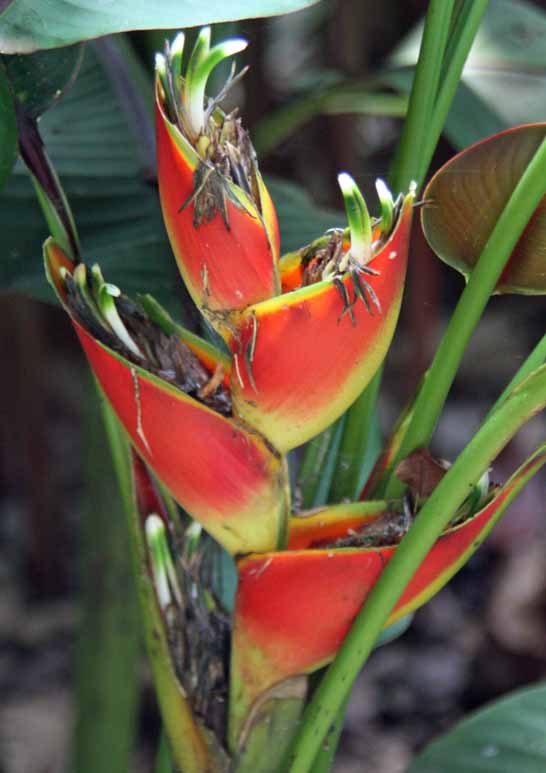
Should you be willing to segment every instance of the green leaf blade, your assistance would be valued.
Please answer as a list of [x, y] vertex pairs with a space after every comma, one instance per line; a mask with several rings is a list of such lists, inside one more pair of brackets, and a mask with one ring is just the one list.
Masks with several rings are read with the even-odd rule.
[[92, 4], [85, 0], [73, 0], [69, 2], [51, 2], [47, 0], [15, 0], [0, 16], [0, 53], [28, 53], [40, 49], [54, 48], [123, 31], [154, 29], [170, 29], [282, 14], [302, 9], [314, 4], [317, 0], [233, 0], [229, 3], [219, 0], [203, 3], [199, 0], [158, 0], [154, 4], [143, 0], [104, 0]]
[[542, 773], [546, 768], [546, 684], [519, 691], [500, 701], [494, 703], [458, 724], [455, 728], [429, 745], [411, 764], [408, 773], [461, 773], [513, 773], [518, 770], [527, 773]]

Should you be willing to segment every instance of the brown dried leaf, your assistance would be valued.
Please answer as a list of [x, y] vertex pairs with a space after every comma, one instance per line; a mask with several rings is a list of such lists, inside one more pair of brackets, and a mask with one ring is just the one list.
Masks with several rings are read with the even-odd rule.
[[428, 498], [434, 489], [442, 479], [449, 467], [449, 463], [443, 460], [435, 459], [426, 448], [421, 448], [413, 452], [398, 464], [395, 472], [400, 481], [408, 486], [413, 496], [419, 499], [423, 499]]

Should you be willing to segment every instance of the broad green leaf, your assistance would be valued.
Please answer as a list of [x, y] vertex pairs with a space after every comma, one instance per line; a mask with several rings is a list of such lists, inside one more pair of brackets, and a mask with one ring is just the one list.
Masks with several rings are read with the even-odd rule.
[[[463, 148], [479, 139], [514, 125], [546, 120], [546, 48], [544, 44], [546, 33], [546, 12], [532, 3], [521, 0], [490, 0], [463, 72], [462, 81], [452, 105], [445, 129], [445, 134], [456, 148]], [[417, 58], [422, 30], [421, 24], [412, 31], [394, 52], [389, 62], [394, 68], [412, 68]], [[406, 93], [411, 89], [412, 69], [397, 69], [383, 74], [382, 81]]]
[[[43, 116], [39, 125], [49, 155], [58, 173], [74, 212], [85, 260], [100, 262], [107, 277], [131, 295], [149, 291], [176, 316], [180, 317], [181, 282], [164, 228], [155, 184], [154, 137], [146, 103], [131, 88], [133, 62], [129, 61], [131, 72], [123, 66], [129, 51], [117, 41], [110, 40], [88, 45], [77, 81], [61, 101]], [[54, 300], [44, 277], [41, 256], [41, 246], [48, 233], [25, 168], [18, 164], [6, 190], [0, 198], [0, 225], [3, 235], [0, 262], [0, 290], [28, 293], [43, 299]], [[296, 249], [331, 227], [343, 223], [337, 212], [318, 208], [298, 186], [275, 179], [267, 181], [278, 209], [283, 249], [289, 251]]]
[[463, 721], [450, 731], [429, 745], [411, 764], [408, 773], [493, 773], [543, 773], [546, 768], [546, 684], [537, 687], [521, 690], [500, 701], [494, 703]]
[[144, 0], [102, 0], [91, 3], [87, 0], [73, 0], [69, 3], [55, 2], [48, 0], [13, 0], [0, 16], [0, 53], [27, 53], [38, 49], [53, 48], [122, 31], [149, 29], [189, 27], [244, 18], [260, 17], [286, 13], [311, 6], [316, 0], [215, 0], [205, 3], [200, 0], [157, 0], [153, 3]]
[[[97, 48], [89, 47], [85, 54], [80, 74], [73, 87], [55, 107], [46, 113], [39, 125], [46, 147], [73, 208], [86, 260], [100, 262], [111, 281], [119, 283], [130, 293], [148, 289], [170, 308], [176, 310], [178, 278], [164, 230], [156, 190], [146, 179], [154, 173], [153, 148], [153, 133], [149, 124], [147, 135], [139, 111], [133, 111], [130, 99], [120, 103], [117, 89], [123, 85], [109, 78], [104, 63], [120, 52], [112, 41], [103, 41]], [[0, 220], [3, 232], [2, 259], [0, 263], [0, 283], [3, 289], [30, 293], [38, 297], [52, 299], [41, 265], [41, 244], [48, 234], [25, 168], [19, 163], [2, 197]]]
[[17, 155], [17, 131], [15, 114], [12, 95], [7, 77], [4, 68], [0, 65], [0, 191], [11, 172]]
[[24, 109], [26, 114], [32, 118], [37, 118], [58, 101], [64, 92], [72, 83], [75, 79], [83, 58], [83, 45], [77, 45], [63, 48], [55, 51], [43, 51], [28, 55], [1, 56], [13, 94]]

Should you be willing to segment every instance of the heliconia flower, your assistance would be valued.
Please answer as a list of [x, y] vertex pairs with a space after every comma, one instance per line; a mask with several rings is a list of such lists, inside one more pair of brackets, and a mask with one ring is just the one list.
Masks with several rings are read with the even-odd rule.
[[329, 425], [347, 409], [374, 375], [389, 347], [398, 317], [405, 277], [413, 207], [414, 191], [394, 202], [383, 184], [378, 186], [383, 213], [380, 221], [372, 224], [360, 191], [348, 174], [339, 177], [345, 200], [349, 224], [349, 231], [335, 230], [298, 252], [285, 256], [280, 263], [283, 294], [246, 308], [238, 318], [230, 346], [232, 353], [232, 392], [234, 408], [238, 415], [257, 429], [282, 453], [303, 443]]
[[104, 282], [98, 265], [89, 270], [83, 263], [74, 265], [51, 238], [44, 246], [47, 275], [61, 302], [70, 315], [95, 376], [137, 451], [170, 490], [179, 503], [229, 551], [235, 553], [271, 550], [283, 543], [288, 495], [284, 462], [260, 435], [233, 417], [230, 394], [230, 361], [212, 346], [175, 324], [154, 300], [144, 296], [137, 305], [121, 294], [117, 287]]
[[[546, 135], [546, 122], [511, 128], [486, 138], [463, 150], [436, 172], [426, 187], [423, 197], [426, 205], [422, 212], [423, 231], [431, 247], [442, 260], [468, 277], [476, 263], [501, 213], [530, 161]], [[495, 293], [519, 293], [533, 295], [546, 293], [546, 238], [546, 197], [544, 197], [526, 227], [512, 253], [495, 289]]]
[[[230, 734], [232, 747], [236, 747], [239, 734], [252, 705], [267, 690], [298, 674], [309, 673], [326, 664], [334, 657], [363, 603], [395, 551], [398, 543], [411, 523], [411, 514], [384, 501], [335, 506], [318, 511], [308, 517], [292, 519], [289, 530], [289, 547], [287, 551], [248, 556], [238, 562], [239, 581], [234, 621], [231, 676], [232, 690], [230, 698], [233, 716]], [[546, 461], [546, 447], [544, 446], [520, 467], [503, 487], [492, 489], [488, 501], [473, 515], [463, 516], [440, 537], [404, 591], [388, 622], [392, 623], [419, 607], [443, 587], [475, 551], [525, 483]], [[360, 527], [357, 521], [360, 507]]]
[[164, 54], [156, 58], [156, 116], [159, 190], [166, 228], [183, 278], [193, 299], [212, 324], [225, 334], [229, 335], [229, 318], [233, 312], [277, 294], [279, 290], [277, 263], [279, 255], [279, 232], [274, 206], [258, 169], [254, 149], [236, 111], [226, 115], [216, 106], [235, 80], [233, 71], [218, 97], [205, 105], [205, 85], [212, 70], [220, 61], [245, 48], [246, 42], [239, 39], [226, 41], [210, 48], [210, 27], [200, 31], [184, 79], [181, 73], [181, 60], [185, 38], [181, 32]]

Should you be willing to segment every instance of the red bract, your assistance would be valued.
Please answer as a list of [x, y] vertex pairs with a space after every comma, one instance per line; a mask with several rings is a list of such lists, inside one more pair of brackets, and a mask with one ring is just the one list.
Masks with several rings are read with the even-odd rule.
[[[232, 553], [271, 550], [282, 541], [287, 500], [284, 467], [281, 459], [258, 434], [236, 421], [220, 414], [102, 344], [73, 319], [74, 325], [93, 371], [109, 401], [137, 450], [171, 491], [179, 503]], [[59, 269], [73, 270], [74, 266], [51, 239], [45, 249], [48, 272], [62, 302], [65, 293]], [[229, 365], [213, 347], [187, 333], [185, 339], [204, 362], [222, 363], [229, 375]]]
[[[373, 376], [387, 352], [397, 322], [405, 279], [412, 214], [413, 193], [406, 197], [402, 211], [391, 235], [367, 265], [375, 273], [365, 274], [365, 281], [375, 294], [375, 299], [368, 295], [366, 302], [354, 292], [353, 274], [349, 271], [334, 280], [327, 279], [249, 307], [240, 316], [231, 345], [233, 358], [232, 391], [234, 406], [239, 416], [256, 428], [283, 452], [303, 443], [329, 425], [353, 402]], [[291, 275], [298, 271], [291, 259], [286, 272]]]
[[165, 225], [184, 281], [195, 302], [210, 321], [228, 335], [223, 323], [229, 319], [230, 313], [275, 295], [280, 290], [276, 265], [279, 255], [279, 234], [274, 206], [257, 168], [253, 169], [255, 182], [254, 197], [249, 196], [243, 189], [199, 155], [175, 124], [166, 117], [162, 89], [159, 82], [156, 88], [156, 116], [159, 188]]
[[[234, 623], [232, 669], [232, 703], [235, 721], [230, 733], [236, 738], [250, 706], [264, 691], [293, 675], [312, 672], [332, 659], [366, 598], [395, 551], [397, 546], [357, 548], [336, 547], [334, 540], [346, 537], [357, 529], [354, 506], [324, 509], [303, 521], [291, 519], [289, 544], [297, 549], [250, 556], [238, 562], [239, 582]], [[464, 522], [446, 531], [434, 546], [403, 593], [390, 619], [389, 624], [419, 607], [443, 587], [479, 546], [529, 476], [546, 461], [545, 451], [525, 463], [478, 513]], [[370, 521], [370, 511], [377, 507], [377, 518], [387, 510], [387, 503], [365, 503], [360, 525]], [[332, 547], [319, 547], [326, 540]], [[336, 519], [339, 527], [335, 534]]]

